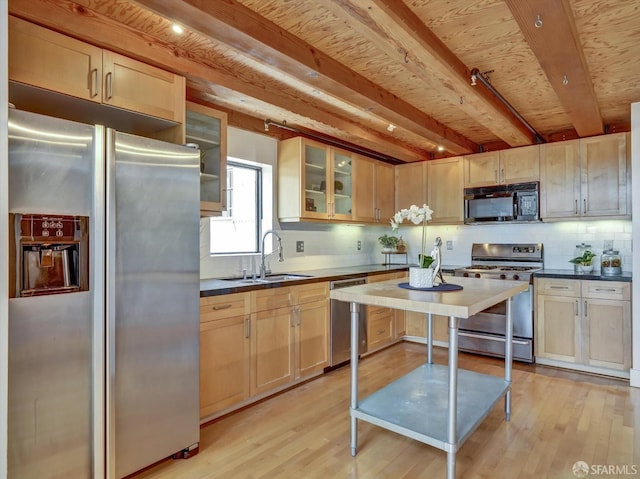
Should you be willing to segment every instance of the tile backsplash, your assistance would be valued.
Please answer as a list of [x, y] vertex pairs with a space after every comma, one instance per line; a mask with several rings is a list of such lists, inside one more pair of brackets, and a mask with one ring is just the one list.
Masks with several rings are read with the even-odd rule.
[[[507, 243], [543, 243], [545, 267], [553, 269], [574, 269], [569, 261], [574, 255], [575, 246], [583, 242], [592, 245], [593, 250], [598, 256], [602, 253], [605, 241], [613, 241], [613, 248], [621, 253], [623, 271], [632, 272], [632, 224], [630, 220], [603, 220], [599, 221], [582, 221], [492, 225], [427, 226], [427, 253], [431, 250], [435, 237], [440, 236], [443, 242], [442, 264], [464, 266], [470, 263], [471, 244], [478, 242]], [[277, 224], [276, 229], [282, 238], [285, 261], [279, 264], [275, 255], [269, 257], [270, 268], [275, 272], [300, 271], [315, 269], [381, 263], [384, 259], [377, 238], [384, 233], [390, 233], [390, 226], [371, 226], [308, 224]], [[245, 269], [249, 275], [258, 269], [261, 255], [210, 256], [209, 251], [209, 220], [203, 217], [200, 228], [201, 278], [225, 277], [242, 275]], [[421, 242], [421, 228], [408, 225], [400, 228], [399, 233], [408, 245], [408, 261], [416, 264]], [[296, 241], [304, 241], [304, 252], [296, 253]], [[404, 262], [404, 256], [391, 256], [392, 261]], [[447, 251], [447, 241], [452, 241], [452, 249]], [[595, 262], [596, 272], [599, 268], [599, 262]], [[356, 249], [359, 241], [362, 249]]]

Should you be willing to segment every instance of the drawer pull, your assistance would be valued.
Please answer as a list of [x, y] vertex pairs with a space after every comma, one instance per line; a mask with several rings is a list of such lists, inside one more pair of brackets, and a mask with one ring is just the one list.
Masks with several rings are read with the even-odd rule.
[[230, 302], [229, 304], [219, 305], [214, 305], [212, 309], [215, 310], [221, 310], [228, 309], [232, 307], [232, 305]]
[[595, 291], [600, 292], [616, 292], [616, 289], [612, 288], [595, 288]]
[[567, 286], [555, 286], [551, 285], [550, 288], [551, 289], [565, 290], [569, 290], [570, 288]]

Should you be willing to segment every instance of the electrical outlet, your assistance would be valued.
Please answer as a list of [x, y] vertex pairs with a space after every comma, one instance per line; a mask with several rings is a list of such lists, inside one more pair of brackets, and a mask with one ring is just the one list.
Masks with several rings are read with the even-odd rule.
[[452, 240], [448, 240], [446, 243], [446, 249], [449, 250], [453, 250], [453, 242]]
[[296, 252], [304, 252], [304, 241], [296, 241]]
[[359, 239], [357, 242], [357, 249], [359, 252], [362, 248], [362, 243]]

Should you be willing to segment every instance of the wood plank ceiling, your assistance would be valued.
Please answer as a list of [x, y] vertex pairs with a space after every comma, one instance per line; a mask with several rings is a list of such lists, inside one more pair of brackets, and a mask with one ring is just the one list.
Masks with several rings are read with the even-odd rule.
[[[189, 99], [229, 111], [231, 124], [264, 132], [266, 120], [271, 120], [269, 134], [285, 136], [293, 133], [277, 126], [282, 124], [378, 153], [391, 161], [408, 162], [618, 131], [629, 131], [630, 103], [640, 101], [640, 3], [636, 0], [155, 0], [9, 0], [9, 13], [80, 39], [187, 76]], [[176, 21], [186, 30], [179, 36], [170, 27]], [[472, 72], [483, 76], [472, 86]], [[511, 107], [498, 99], [496, 91]]]

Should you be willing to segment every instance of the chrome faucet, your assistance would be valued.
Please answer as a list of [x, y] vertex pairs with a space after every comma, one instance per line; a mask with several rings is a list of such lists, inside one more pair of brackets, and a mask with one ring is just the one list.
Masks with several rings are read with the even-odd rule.
[[278, 242], [278, 262], [283, 262], [284, 261], [282, 245], [281, 238], [276, 232], [272, 230], [267, 230], [264, 234], [262, 238], [261, 258], [260, 271], [260, 278], [264, 279], [267, 272], [266, 270], [265, 259], [267, 255], [265, 257], [265, 240], [268, 234], [273, 234], [277, 238]]

